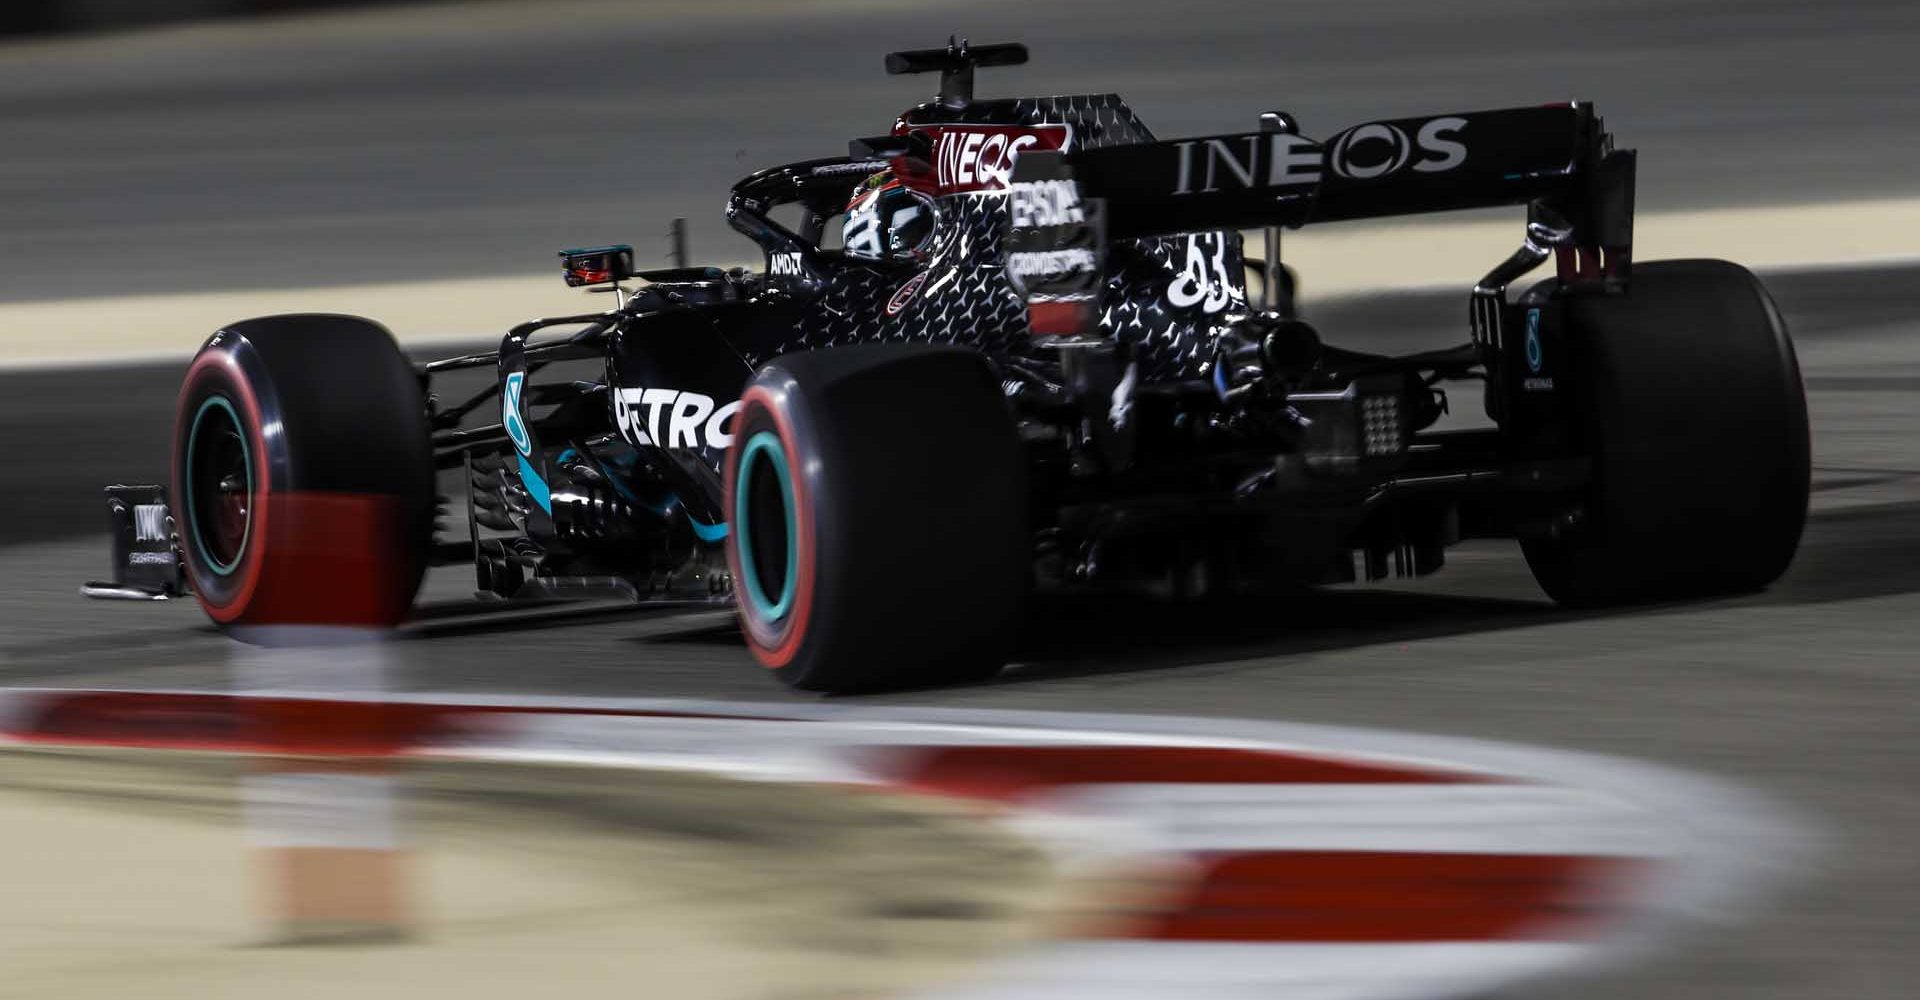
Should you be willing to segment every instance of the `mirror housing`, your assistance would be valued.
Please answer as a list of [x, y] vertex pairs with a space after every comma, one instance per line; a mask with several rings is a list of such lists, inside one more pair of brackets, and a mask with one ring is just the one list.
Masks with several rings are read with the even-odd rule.
[[628, 245], [609, 245], [600, 247], [563, 250], [558, 253], [562, 259], [565, 283], [570, 287], [604, 284], [616, 284], [634, 276], [633, 249]]

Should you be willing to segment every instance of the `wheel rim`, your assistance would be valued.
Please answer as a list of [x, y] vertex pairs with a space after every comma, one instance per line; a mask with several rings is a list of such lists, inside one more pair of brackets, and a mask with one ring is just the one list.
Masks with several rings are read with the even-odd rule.
[[796, 516], [790, 471], [781, 442], [775, 433], [762, 430], [751, 437], [743, 448], [735, 483], [735, 542], [741, 563], [742, 587], [755, 615], [771, 622], [781, 622], [792, 608], [798, 581]]
[[185, 507], [195, 548], [211, 571], [220, 576], [230, 575], [238, 567], [251, 534], [253, 482], [250, 448], [235, 407], [225, 396], [212, 395], [201, 403], [190, 426], [185, 464]]

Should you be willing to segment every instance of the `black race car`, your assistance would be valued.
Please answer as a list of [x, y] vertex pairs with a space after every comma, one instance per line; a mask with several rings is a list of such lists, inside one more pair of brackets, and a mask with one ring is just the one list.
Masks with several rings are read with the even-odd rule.
[[[976, 100], [974, 70], [1025, 62], [1024, 46], [952, 44], [886, 56], [889, 73], [939, 73], [939, 95], [841, 156], [764, 169], [733, 187], [726, 217], [766, 253], [764, 273], [706, 268], [636, 271], [624, 245], [562, 252], [566, 282], [612, 291], [615, 309], [521, 323], [492, 351], [414, 365], [375, 321], [331, 314], [242, 320], [212, 335], [189, 370], [179, 401], [171, 487], [112, 487], [117, 580], [88, 588], [100, 596], [194, 595], [219, 624], [401, 621], [428, 564], [472, 563], [480, 593], [513, 601], [598, 591], [645, 599], [733, 599], [751, 652], [790, 685], [842, 691], [980, 677], [1000, 668], [1033, 590], [1151, 586], [1180, 595], [1283, 592], [1287, 587], [1434, 572], [1461, 538], [1515, 537], [1551, 597], [1582, 606], [1757, 589], [1779, 577], [1796, 551], [1809, 497], [1809, 429], [1798, 368], [1784, 322], [1756, 278], [1730, 262], [1631, 260], [1635, 153], [1616, 148], [1590, 105], [1574, 103], [1369, 122], [1316, 142], [1276, 111], [1249, 132], [1160, 141], [1114, 94]], [[1520, 247], [1470, 289], [1463, 343], [1397, 358], [1337, 347], [1298, 314], [1278, 252], [1280, 230], [1332, 220], [1525, 204]], [[1437, 432], [1449, 385], [1480, 382], [1491, 427]], [[461, 368], [496, 373], [469, 399], [439, 394]], [[1268, 259], [1244, 258], [1240, 230], [1265, 227]], [[1511, 298], [1509, 285], [1551, 259], [1556, 271]], [[583, 378], [537, 377], [570, 361], [592, 366]], [[436, 532], [439, 515], [460, 506], [465, 524]]]

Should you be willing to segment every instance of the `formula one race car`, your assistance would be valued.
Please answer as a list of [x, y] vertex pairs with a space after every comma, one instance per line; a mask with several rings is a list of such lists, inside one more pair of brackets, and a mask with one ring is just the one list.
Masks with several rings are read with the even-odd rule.
[[[625, 245], [562, 252], [565, 281], [613, 291], [613, 310], [521, 323], [492, 351], [414, 365], [378, 323], [340, 315], [282, 315], [233, 323], [208, 339], [187, 374], [178, 405], [171, 487], [113, 487], [117, 577], [99, 595], [194, 595], [218, 624], [403, 620], [427, 565], [472, 562], [481, 594], [511, 600], [610, 590], [635, 599], [734, 599], [747, 644], [760, 662], [797, 688], [840, 691], [983, 677], [1001, 668], [1032, 591], [1150, 585], [1175, 594], [1279, 594], [1289, 587], [1434, 572], [1461, 538], [1512, 537], [1553, 599], [1582, 606], [1758, 589], [1780, 576], [1796, 551], [1809, 496], [1808, 420], [1794, 351], [1779, 312], [1751, 273], [1729, 262], [1632, 260], [1635, 161], [1583, 102], [1369, 122], [1316, 142], [1276, 111], [1248, 132], [1159, 141], [1116, 95], [976, 100], [975, 68], [1024, 63], [1023, 45], [949, 46], [887, 55], [888, 73], [939, 73], [938, 98], [905, 111], [889, 134], [852, 141], [849, 155], [772, 167], [734, 185], [727, 220], [765, 251], [764, 273], [696, 267], [638, 272]], [[1528, 207], [1520, 248], [1472, 287], [1464, 343], [1398, 358], [1339, 348], [1295, 312], [1290, 275], [1277, 258], [1280, 230], [1313, 223], [1503, 205]], [[1481, 382], [1491, 427], [1440, 432], [1446, 384]], [[462, 368], [497, 372], [471, 399], [442, 399], [443, 381]], [[1240, 229], [1267, 229], [1267, 259], [1243, 257]], [[1557, 270], [1510, 299], [1509, 285], [1551, 258]], [[587, 361], [587, 378], [535, 380], [544, 368]], [[437, 538], [436, 519], [461, 506], [465, 523]]]

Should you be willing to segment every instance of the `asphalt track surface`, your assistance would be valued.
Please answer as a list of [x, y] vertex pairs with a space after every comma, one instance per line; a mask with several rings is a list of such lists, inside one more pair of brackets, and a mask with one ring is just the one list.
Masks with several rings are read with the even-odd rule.
[[670, 217], [688, 217], [695, 257], [733, 261], [752, 252], [719, 218], [728, 185], [771, 163], [844, 153], [847, 138], [884, 133], [900, 110], [931, 95], [932, 80], [882, 74], [884, 51], [940, 44], [950, 32], [1030, 43], [1032, 65], [981, 73], [981, 95], [1118, 91], [1165, 137], [1248, 129], [1260, 110], [1289, 109], [1312, 136], [1378, 118], [1584, 98], [1597, 102], [1623, 144], [1640, 147], [1640, 205], [1653, 210], [1920, 194], [1920, 6], [1905, 0], [1607, 0], [1340, 1], [1106, 0], [1097, 3], [723, 0], [683, 4], [544, 2], [452, 4], [0, 46], [0, 300], [525, 273], [551, 267], [557, 248], [626, 241], [658, 263]]
[[[1378, 116], [1588, 96], [1642, 152], [1643, 207], [1765, 203], [1918, 193], [1920, 7], [1909, 3], [1515, 3], [1179, 4], [1129, 0], [1089, 7], [981, 2], [929, 16], [920, 4], [865, 2], [814, 8], [735, 0], [681, 16], [636, 14], [521, 24], [506, 36], [466, 9], [383, 15], [379, 32], [320, 17], [265, 48], [245, 31], [204, 29], [0, 49], [0, 299], [524, 272], [557, 246], [624, 239], [646, 248], [670, 215], [692, 216], [695, 254], [719, 254], [718, 200], [734, 177], [771, 161], [837, 152], [841, 137], [879, 132], [927, 83], [880, 76], [878, 52], [962, 33], [1031, 42], [1035, 66], [983, 77], [983, 92], [1120, 89], [1164, 134], [1242, 128], [1256, 109], [1287, 106], [1314, 132]], [[1131, 604], [1050, 606], [1017, 667], [989, 685], [889, 696], [913, 704], [1241, 716], [1438, 732], [1621, 754], [1729, 778], [1761, 791], [1809, 821], [1825, 841], [1764, 910], [1739, 910], [1650, 962], [1541, 992], [1555, 997], [1909, 997], [1920, 973], [1911, 930], [1920, 913], [1920, 767], [1920, 281], [1920, 268], [1768, 276], [1798, 338], [1815, 425], [1816, 509], [1793, 570], [1764, 595], [1582, 615], [1548, 605], [1510, 544], [1466, 545], [1435, 578], [1329, 591], [1285, 606], [1210, 612]], [[0, 375], [0, 428], [9, 451], [0, 497], [0, 685], [221, 686], [229, 644], [189, 604], [124, 605], [81, 602], [73, 586], [106, 570], [99, 484], [161, 478], [176, 378], [179, 364]], [[578, 607], [483, 617], [456, 570], [438, 572], [398, 655], [405, 689], [764, 699], [777, 696], [722, 612]], [[1335, 342], [1388, 347], [1457, 336], [1460, 296], [1403, 295], [1312, 312]]]

